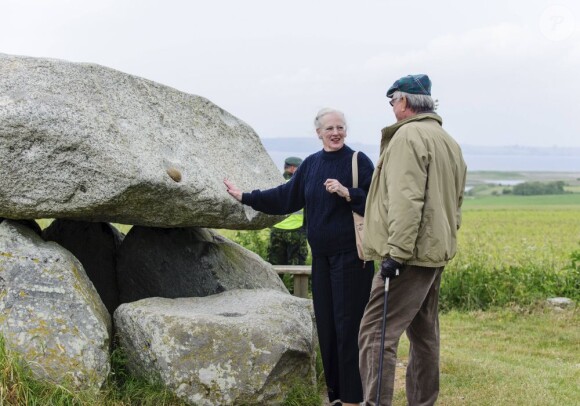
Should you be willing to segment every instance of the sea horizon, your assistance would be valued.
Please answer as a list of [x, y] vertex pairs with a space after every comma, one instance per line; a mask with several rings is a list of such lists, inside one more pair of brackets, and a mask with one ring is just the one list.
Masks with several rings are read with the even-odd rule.
[[[558, 146], [544, 147], [514, 145], [506, 146], [492, 146], [460, 145], [469, 171], [484, 171], [567, 172], [580, 172], [580, 147], [562, 147]], [[303, 159], [321, 149], [320, 140], [307, 138], [264, 138], [262, 142], [268, 153], [278, 168], [283, 169], [284, 159], [289, 156], [296, 156]], [[347, 139], [347, 144], [353, 149], [364, 152], [376, 165], [379, 157], [379, 145], [362, 144], [354, 142], [350, 145]]]

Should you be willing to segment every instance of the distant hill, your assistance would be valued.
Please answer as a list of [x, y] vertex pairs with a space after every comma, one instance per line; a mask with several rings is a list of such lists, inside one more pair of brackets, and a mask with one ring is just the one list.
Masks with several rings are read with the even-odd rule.
[[[461, 145], [469, 171], [537, 171], [560, 172], [580, 172], [580, 147], [538, 147], [514, 145], [510, 146], [489, 146]], [[313, 135], [312, 137], [262, 138], [262, 143], [278, 167], [282, 169], [284, 159], [288, 156], [297, 156], [303, 158], [321, 149], [321, 142]], [[349, 144], [347, 137], [347, 145], [354, 149], [364, 152], [373, 162], [377, 162], [379, 155], [379, 145], [362, 144], [354, 142]]]

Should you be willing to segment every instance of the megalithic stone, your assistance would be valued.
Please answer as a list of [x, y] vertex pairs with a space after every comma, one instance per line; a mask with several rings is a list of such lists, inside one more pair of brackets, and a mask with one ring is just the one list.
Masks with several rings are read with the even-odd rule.
[[258, 229], [274, 225], [281, 217], [262, 214], [240, 204], [226, 192], [223, 179], [228, 178], [244, 190], [269, 188], [282, 184], [284, 180], [256, 134], [250, 126], [205, 98], [179, 91], [170, 87], [99, 65], [0, 54], [0, 216], [15, 219], [56, 218], [110, 222], [158, 227], [197, 227], [243, 229]]
[[53, 242], [46, 242], [31, 229], [16, 222], [5, 220], [0, 225], [0, 334], [4, 339], [6, 347], [17, 354], [19, 358], [26, 362], [35, 378], [52, 381], [72, 388], [82, 388], [99, 387], [103, 385], [110, 371], [109, 353], [112, 333], [111, 317], [79, 261], [70, 252]]

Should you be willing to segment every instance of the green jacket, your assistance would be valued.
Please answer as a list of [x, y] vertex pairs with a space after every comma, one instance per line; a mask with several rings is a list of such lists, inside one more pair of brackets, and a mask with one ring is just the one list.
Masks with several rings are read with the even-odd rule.
[[399, 122], [382, 130], [380, 157], [374, 172], [366, 203], [363, 246], [366, 259], [381, 260], [391, 257], [397, 261], [411, 265], [430, 267], [444, 266], [456, 254], [457, 232], [461, 223], [461, 208], [465, 186], [467, 169], [459, 146], [442, 127], [442, 120], [436, 113], [422, 113]]

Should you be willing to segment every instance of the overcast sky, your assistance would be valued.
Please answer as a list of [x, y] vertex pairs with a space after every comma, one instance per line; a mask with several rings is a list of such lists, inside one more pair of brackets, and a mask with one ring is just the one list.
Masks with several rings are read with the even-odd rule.
[[490, 0], [479, 1], [299, 0], [190, 0], [97, 0], [0, 0], [0, 53], [64, 59], [69, 61], [97, 63], [158, 82], [185, 92], [204, 96], [252, 126], [262, 138], [314, 136], [313, 119], [318, 109], [329, 106], [343, 110], [347, 116], [349, 140], [378, 145], [381, 128], [395, 122], [385, 92], [398, 77], [413, 73], [427, 73], [433, 81], [432, 94], [438, 101], [445, 128], [463, 145], [580, 146], [580, 6], [578, 1]]

